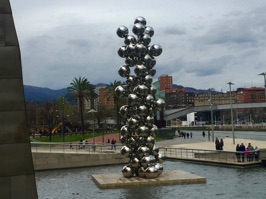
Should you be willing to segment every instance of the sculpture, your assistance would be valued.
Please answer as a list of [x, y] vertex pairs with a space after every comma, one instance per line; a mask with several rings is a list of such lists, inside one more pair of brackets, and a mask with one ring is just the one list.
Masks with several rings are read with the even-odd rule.
[[[164, 108], [165, 102], [161, 99], [155, 99], [156, 90], [152, 83], [152, 78], [156, 73], [155, 67], [156, 61], [155, 57], [160, 55], [162, 52], [162, 48], [159, 44], [150, 45], [151, 38], [154, 34], [154, 29], [151, 27], [146, 25], [146, 19], [143, 17], [137, 17], [134, 22], [134, 25], [131, 31], [136, 35], [129, 35], [128, 27], [122, 26], [117, 29], [117, 34], [120, 38], [124, 38], [124, 45], [119, 48], [118, 53], [120, 57], [125, 58], [125, 64], [120, 67], [118, 71], [120, 76], [126, 78], [125, 84], [116, 87], [115, 91], [117, 97], [127, 98], [127, 104], [122, 106], [120, 109], [120, 113], [125, 123], [125, 125], [120, 128], [121, 136], [121, 143], [124, 145], [121, 149], [121, 154], [129, 158], [129, 162], [122, 170], [124, 177], [131, 177], [136, 176], [144, 178], [156, 178], [162, 173], [163, 169], [162, 163], [164, 159], [163, 155], [159, 153], [159, 149], [155, 144], [154, 136], [158, 128], [154, 123], [154, 117], [156, 113]], [[130, 74], [132, 70], [136, 74]]]

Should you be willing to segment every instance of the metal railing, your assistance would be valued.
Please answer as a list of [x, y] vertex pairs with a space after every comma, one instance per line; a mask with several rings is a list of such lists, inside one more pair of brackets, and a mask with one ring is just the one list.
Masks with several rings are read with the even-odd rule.
[[115, 152], [119, 153], [120, 151], [121, 145], [116, 143], [115, 147], [110, 144], [105, 143], [85, 144], [74, 143], [66, 142], [62, 143], [46, 142], [31, 142], [31, 148], [32, 152], [41, 153], [74, 153], [81, 154], [85, 153], [89, 154], [96, 153], [115, 153]]
[[163, 147], [159, 149], [165, 156], [167, 158], [180, 159], [187, 160], [200, 161], [226, 163], [227, 163], [248, 164], [258, 162], [260, 161], [259, 155], [255, 156], [255, 152], [251, 151], [250, 150], [250, 155], [246, 156], [246, 152], [235, 152], [223, 151], [207, 150], [195, 149], [175, 148], [171, 148]]

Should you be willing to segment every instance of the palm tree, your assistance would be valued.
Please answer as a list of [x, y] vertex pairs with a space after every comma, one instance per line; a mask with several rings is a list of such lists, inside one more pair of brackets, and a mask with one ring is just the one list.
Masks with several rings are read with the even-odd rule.
[[83, 111], [84, 99], [88, 100], [88, 99], [92, 100], [96, 98], [98, 96], [94, 91], [94, 85], [90, 84], [90, 82], [84, 76], [83, 78], [79, 77], [80, 78], [74, 78], [74, 79], [70, 84], [70, 85], [67, 89], [70, 94], [75, 98], [78, 100], [80, 116], [82, 133], [83, 137], [84, 135], [84, 124]]

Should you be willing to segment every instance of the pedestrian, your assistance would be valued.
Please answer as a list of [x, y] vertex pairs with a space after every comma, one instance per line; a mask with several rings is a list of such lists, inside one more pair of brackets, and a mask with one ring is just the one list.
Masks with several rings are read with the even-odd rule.
[[85, 145], [86, 143], [85, 138], [82, 142], [82, 148], [85, 149]]
[[240, 146], [241, 145], [237, 144], [236, 149], [236, 153], [237, 161], [240, 162], [241, 162], [240, 157]]
[[219, 150], [219, 140], [216, 136], [215, 145], [215, 149], [218, 150]]
[[250, 162], [250, 156], [249, 151], [249, 147], [247, 147], [245, 151], [246, 159], [247, 157], [247, 162]]
[[115, 141], [116, 140], [112, 139], [111, 144], [111, 150], [113, 150], [114, 149]]
[[191, 131], [190, 133], [190, 139], [191, 137], [191, 140], [193, 135]]
[[249, 151], [249, 155], [250, 161], [253, 161], [254, 157], [254, 148], [251, 144], [250, 142], [248, 145]]
[[70, 143], [70, 149], [73, 149], [72, 143]]
[[189, 139], [189, 133], [187, 131], [186, 137], [187, 135], [187, 139]]
[[221, 140], [220, 138], [219, 146], [219, 150], [223, 150], [224, 143], [222, 138]]
[[245, 160], [245, 153], [246, 149], [244, 144], [242, 142], [240, 146], [241, 156], [242, 162], [246, 161]]
[[114, 140], [114, 150], [116, 150], [116, 140]]
[[254, 150], [254, 155], [255, 161], [258, 161], [259, 159], [259, 155], [260, 151], [258, 147], [256, 146]]
[[203, 130], [202, 135], [204, 138], [205, 136], [205, 132]]

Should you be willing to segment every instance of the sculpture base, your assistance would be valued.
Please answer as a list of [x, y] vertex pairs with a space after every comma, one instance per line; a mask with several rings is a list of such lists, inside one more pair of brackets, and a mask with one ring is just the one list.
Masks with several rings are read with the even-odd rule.
[[206, 183], [206, 178], [189, 173], [184, 171], [178, 170], [174, 170], [172, 171], [163, 171], [163, 172], [159, 177], [152, 179], [151, 179], [136, 177], [127, 178], [123, 177], [122, 173], [106, 174], [92, 175], [92, 179], [100, 189], [112, 189], [119, 188], [136, 187], [151, 186], [172, 185], [194, 184]]

